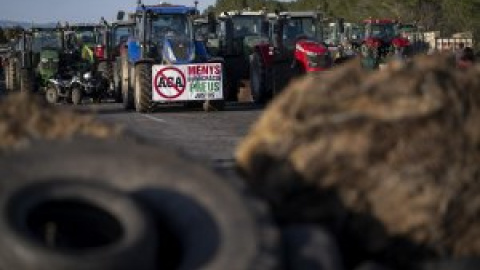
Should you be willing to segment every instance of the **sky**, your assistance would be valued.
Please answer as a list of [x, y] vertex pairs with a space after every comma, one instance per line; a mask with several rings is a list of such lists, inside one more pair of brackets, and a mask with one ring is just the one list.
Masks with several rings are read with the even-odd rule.
[[[98, 22], [102, 16], [109, 20], [114, 20], [118, 11], [123, 10], [127, 12], [135, 10], [137, 0], [0, 0], [0, 20], [9, 20], [27, 22], [44, 23], [61, 21], [78, 22]], [[199, 8], [201, 12], [204, 9], [209, 5], [213, 5], [216, 0], [199, 0]], [[180, 4], [193, 6], [194, 0], [176, 0], [168, 2], [172, 4]], [[165, 0], [142, 0], [146, 4], [157, 4]]]

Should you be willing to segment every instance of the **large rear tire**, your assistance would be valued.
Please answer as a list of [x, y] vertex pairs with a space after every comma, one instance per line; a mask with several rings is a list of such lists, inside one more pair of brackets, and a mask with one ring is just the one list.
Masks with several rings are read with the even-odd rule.
[[134, 90], [135, 107], [136, 111], [142, 113], [146, 113], [151, 112], [153, 108], [152, 95], [152, 64], [148, 63], [140, 63], [135, 66], [135, 83]]
[[266, 72], [265, 67], [258, 53], [254, 53], [251, 57], [250, 62], [250, 86], [254, 102], [258, 104], [265, 104], [268, 99], [267, 91], [266, 86]]
[[9, 84], [7, 87], [7, 90], [10, 91], [14, 91], [18, 90], [17, 75], [17, 64], [15, 60], [16, 59], [10, 58], [8, 64], [8, 72], [9, 80], [8, 78]]
[[125, 110], [130, 110], [134, 108], [133, 92], [130, 86], [129, 66], [127, 58], [124, 54], [121, 59], [121, 89], [123, 102], [123, 106]]

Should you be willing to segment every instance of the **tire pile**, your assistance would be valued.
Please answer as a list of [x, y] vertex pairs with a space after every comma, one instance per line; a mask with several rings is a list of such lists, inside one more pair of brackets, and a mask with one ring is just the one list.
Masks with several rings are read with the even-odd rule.
[[308, 77], [295, 83], [271, 104], [237, 150], [238, 165], [246, 181], [234, 177], [226, 179], [167, 145], [153, 146], [117, 127], [97, 122], [93, 118], [47, 105], [26, 94], [7, 96], [0, 105], [0, 270], [89, 269], [211, 269], [215, 270], [278, 269], [292, 270], [445, 269], [479, 269], [480, 238], [479, 157], [480, 130], [477, 126], [480, 114], [480, 68], [461, 73], [451, 68], [447, 59], [424, 58], [406, 65], [393, 65], [381, 72], [371, 73], [362, 70], [358, 62], [316, 77]]
[[373, 73], [362, 69], [359, 62], [353, 62], [331, 72], [308, 77], [293, 83], [267, 109], [239, 147], [236, 154], [239, 166], [246, 177], [251, 188], [270, 203], [276, 220], [282, 225], [308, 223], [322, 227], [336, 239], [347, 270], [365, 261], [374, 261], [395, 269], [480, 269], [480, 66], [464, 71], [455, 69], [453, 61], [446, 57], [421, 57], [409, 63], [393, 63], [381, 71]]

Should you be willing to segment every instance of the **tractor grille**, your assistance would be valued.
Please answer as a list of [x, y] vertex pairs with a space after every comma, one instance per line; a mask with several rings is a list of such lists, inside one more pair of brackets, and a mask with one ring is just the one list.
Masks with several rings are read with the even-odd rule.
[[328, 68], [332, 66], [332, 60], [329, 54], [319, 54], [317, 55], [308, 55], [307, 57], [309, 66], [313, 68]]
[[184, 61], [189, 59], [189, 49], [190, 47], [188, 42], [182, 41], [173, 41], [171, 42], [172, 50], [177, 60]]

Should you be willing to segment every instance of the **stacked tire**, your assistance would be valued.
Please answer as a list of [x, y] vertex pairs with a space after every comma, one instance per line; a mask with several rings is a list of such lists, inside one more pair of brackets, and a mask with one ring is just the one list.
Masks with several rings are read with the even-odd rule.
[[137, 269], [279, 269], [279, 235], [271, 220], [266, 206], [248, 194], [241, 183], [221, 178], [216, 174], [188, 159], [182, 157], [167, 149], [158, 151], [132, 140], [112, 141], [108, 142], [82, 138], [68, 142], [42, 143], [36, 144], [26, 150], [3, 155], [0, 159], [0, 174], [4, 176], [0, 182], [0, 228], [2, 235], [0, 239], [0, 269], [133, 269], [132, 264]]

